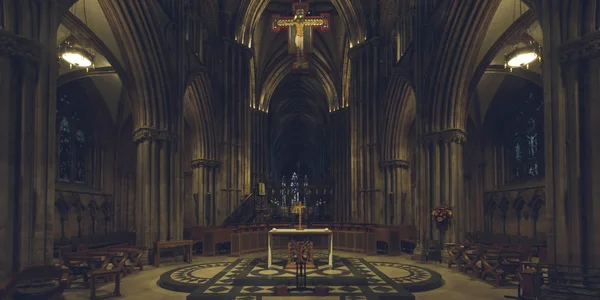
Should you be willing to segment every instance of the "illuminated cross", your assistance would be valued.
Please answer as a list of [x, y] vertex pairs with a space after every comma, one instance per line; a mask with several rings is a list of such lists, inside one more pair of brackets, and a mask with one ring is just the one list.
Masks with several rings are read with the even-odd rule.
[[[296, 58], [292, 66], [295, 69], [308, 69], [308, 63], [306, 54], [310, 52], [311, 42], [312, 28], [315, 27], [319, 29], [323, 32], [329, 31], [330, 21], [330, 15], [325, 13], [318, 17], [306, 16], [309, 6], [307, 2], [295, 2], [292, 6], [294, 13], [294, 17], [282, 17], [276, 14], [272, 16], [272, 32], [279, 32], [283, 28], [288, 29], [289, 37], [288, 47], [290, 54], [295, 54]], [[305, 48], [306, 43], [310, 44]]]
[[299, 223], [297, 230], [303, 230], [302, 225], [302, 209], [306, 207], [302, 204], [302, 200], [301, 202], [300, 200], [296, 206], [297, 211], [298, 209]]

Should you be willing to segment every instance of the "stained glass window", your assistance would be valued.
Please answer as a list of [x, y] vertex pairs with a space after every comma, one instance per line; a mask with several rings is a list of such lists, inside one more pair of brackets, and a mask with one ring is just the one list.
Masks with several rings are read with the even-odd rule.
[[298, 176], [296, 172], [295, 171], [292, 175], [290, 183], [290, 188], [292, 196], [291, 203], [292, 205], [296, 205], [296, 204], [299, 200], [299, 191]]
[[89, 144], [89, 138], [85, 127], [80, 117], [79, 108], [76, 104], [78, 102], [70, 99], [73, 95], [65, 93], [59, 96], [57, 103], [57, 108], [56, 113], [58, 133], [58, 180], [65, 182], [72, 182], [81, 184], [85, 183], [87, 170], [87, 163]]
[[286, 181], [285, 176], [282, 177], [281, 186], [281, 204], [282, 206], [286, 206], [288, 205], [287, 202], [287, 185]]
[[521, 181], [536, 178], [544, 175], [543, 130], [543, 101], [541, 91], [538, 87], [529, 87], [529, 89], [523, 91], [524, 97], [517, 97], [517, 103], [514, 107], [513, 115], [507, 120], [509, 126], [505, 127], [509, 129], [508, 136], [509, 144], [507, 148], [509, 153], [508, 164], [510, 167], [509, 178], [509, 182]]

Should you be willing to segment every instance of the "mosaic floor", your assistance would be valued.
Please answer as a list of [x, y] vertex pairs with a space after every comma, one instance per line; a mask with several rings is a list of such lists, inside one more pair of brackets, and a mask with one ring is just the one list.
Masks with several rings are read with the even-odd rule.
[[[174, 291], [190, 293], [187, 300], [212, 299], [235, 299], [260, 300], [265, 296], [273, 295], [273, 289], [275, 285], [286, 285], [291, 288], [295, 286], [295, 270], [287, 270], [283, 267], [286, 260], [285, 254], [281, 253], [273, 255], [273, 265], [271, 269], [267, 269], [267, 257], [251, 258], [242, 258], [228, 262], [199, 263], [171, 270], [160, 276], [159, 284], [162, 288]], [[330, 296], [336, 296], [340, 299], [362, 299], [366, 300], [375, 299], [415, 299], [411, 293], [435, 289], [442, 285], [442, 278], [438, 273], [425, 268], [401, 263], [366, 261], [361, 258], [347, 258], [334, 256], [334, 269], [329, 269], [327, 265], [327, 257], [325, 253], [316, 253], [315, 262], [317, 269], [307, 270], [307, 285], [310, 289], [316, 285], [325, 285], [329, 287]], [[311, 294], [314, 292], [310, 291], [292, 292], [291, 295]]]

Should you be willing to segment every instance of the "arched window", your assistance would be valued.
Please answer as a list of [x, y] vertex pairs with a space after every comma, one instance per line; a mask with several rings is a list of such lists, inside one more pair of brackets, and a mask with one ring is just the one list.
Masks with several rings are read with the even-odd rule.
[[536, 86], [531, 85], [524, 88], [520, 93], [522, 96], [515, 99], [516, 103], [512, 112], [505, 124], [507, 142], [506, 145], [508, 155], [507, 160], [507, 173], [509, 182], [516, 182], [539, 178], [544, 176], [544, 154], [543, 141], [544, 137], [543, 100], [541, 89]]
[[85, 123], [85, 118], [82, 118], [77, 99], [72, 99], [75, 93], [59, 93], [57, 101], [57, 106], [56, 117], [58, 133], [58, 173], [57, 175], [58, 181], [82, 184], [86, 183], [86, 176], [90, 171], [87, 163], [89, 159], [91, 139]]
[[295, 171], [292, 175], [290, 183], [290, 188], [292, 196], [291, 203], [291, 205], [296, 205], [296, 203], [300, 200], [299, 189], [299, 183], [298, 176], [296, 172]]

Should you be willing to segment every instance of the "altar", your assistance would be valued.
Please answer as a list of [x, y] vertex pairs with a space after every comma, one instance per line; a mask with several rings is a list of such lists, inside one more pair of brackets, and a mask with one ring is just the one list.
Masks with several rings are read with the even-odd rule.
[[272, 267], [272, 235], [289, 236], [296, 237], [305, 236], [328, 235], [328, 265], [330, 269], [333, 268], [333, 232], [327, 228], [323, 229], [290, 229], [288, 228], [284, 229], [280, 229], [274, 228], [268, 232], [268, 268]]

